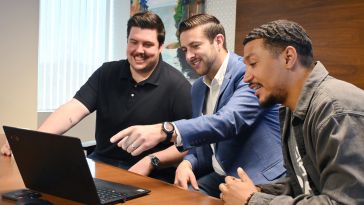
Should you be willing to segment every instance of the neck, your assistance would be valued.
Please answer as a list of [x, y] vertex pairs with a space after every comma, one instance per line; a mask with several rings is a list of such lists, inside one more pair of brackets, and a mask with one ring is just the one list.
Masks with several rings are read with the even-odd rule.
[[132, 77], [135, 81], [136, 82], [138, 83], [145, 80], [149, 78], [149, 77], [152, 73], [154, 69], [150, 70], [152, 71], [146, 72], [140, 72], [132, 68], [131, 69], [131, 73]]
[[290, 78], [289, 82], [293, 82], [287, 85], [287, 86], [291, 88], [291, 89], [288, 90], [286, 102], [282, 103], [286, 106], [292, 111], [295, 111], [301, 93], [305, 83], [312, 69], [306, 68], [299, 68], [293, 73], [288, 77]]
[[155, 69], [158, 64], [158, 62], [156, 62], [156, 64], [150, 69], [141, 69], [143, 70], [134, 69], [131, 65], [130, 69], [132, 77], [134, 80], [134, 81], [138, 83], [147, 79], [148, 79]]
[[213, 80], [217, 73], [223, 63], [225, 58], [228, 53], [225, 49], [221, 49], [218, 54], [216, 59], [212, 65], [212, 67], [209, 72], [206, 76], [210, 81], [211, 82]]

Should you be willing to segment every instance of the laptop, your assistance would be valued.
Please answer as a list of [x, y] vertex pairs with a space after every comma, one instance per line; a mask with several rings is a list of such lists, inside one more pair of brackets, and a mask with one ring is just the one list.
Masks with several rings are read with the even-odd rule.
[[3, 126], [4, 131], [11, 148], [19, 170], [25, 185], [28, 189], [49, 194], [68, 199], [87, 204], [113, 204], [148, 194], [150, 190], [128, 185], [120, 184], [98, 179], [92, 177], [81, 143], [80, 139], [76, 138], [24, 129], [6, 126]]

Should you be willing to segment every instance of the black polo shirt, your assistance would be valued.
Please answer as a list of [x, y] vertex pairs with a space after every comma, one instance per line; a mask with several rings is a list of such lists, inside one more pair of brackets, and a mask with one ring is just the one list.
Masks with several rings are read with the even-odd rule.
[[142, 125], [153, 124], [168, 121], [173, 121], [181, 119], [187, 119], [191, 117], [191, 98], [190, 91], [191, 85], [180, 72], [168, 64], [161, 60], [149, 78], [141, 82], [137, 83], [133, 80], [130, 70], [130, 65], [127, 60], [118, 61], [105, 63], [99, 68], [92, 75], [76, 94], [74, 98], [78, 100], [85, 105], [90, 112], [96, 111], [96, 146], [95, 153], [100, 156], [125, 161], [132, 165], [148, 154], [164, 149], [171, 145], [170, 143], [161, 143], [153, 149], [138, 156], [134, 157], [125, 151], [115, 145], [110, 143], [109, 139], [115, 134], [123, 129], [133, 125]]

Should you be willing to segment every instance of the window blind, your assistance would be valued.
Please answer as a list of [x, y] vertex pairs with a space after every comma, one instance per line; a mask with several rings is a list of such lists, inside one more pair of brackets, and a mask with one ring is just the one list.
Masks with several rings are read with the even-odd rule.
[[52, 112], [62, 104], [70, 100], [78, 89], [86, 82], [88, 78], [103, 62], [121, 59], [125, 56], [126, 32], [126, 23], [129, 16], [129, 1], [107, 0], [40, 0], [40, 18], [39, 39], [38, 62], [38, 112]]

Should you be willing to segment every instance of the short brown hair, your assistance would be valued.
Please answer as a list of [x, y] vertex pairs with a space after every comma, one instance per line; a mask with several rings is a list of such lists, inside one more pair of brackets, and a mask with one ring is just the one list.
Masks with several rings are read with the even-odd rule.
[[[179, 24], [178, 32], [177, 33], [178, 39], [180, 38], [180, 34], [185, 31], [189, 30], [198, 26], [205, 25], [204, 32], [206, 36], [209, 40], [212, 43], [217, 34], [222, 34], [225, 38], [225, 31], [223, 26], [221, 25], [219, 20], [215, 17], [211, 15], [205, 14], [197, 14], [183, 21]], [[224, 37], [224, 41], [223, 46], [226, 51], [226, 40]]]
[[131, 17], [128, 21], [127, 26], [127, 38], [129, 37], [130, 31], [132, 27], [138, 27], [144, 29], [155, 29], [157, 32], [157, 36], [160, 47], [164, 42], [165, 38], [165, 30], [164, 25], [162, 21], [158, 15], [152, 12], [148, 11], [145, 12], [141, 12], [137, 13]]

